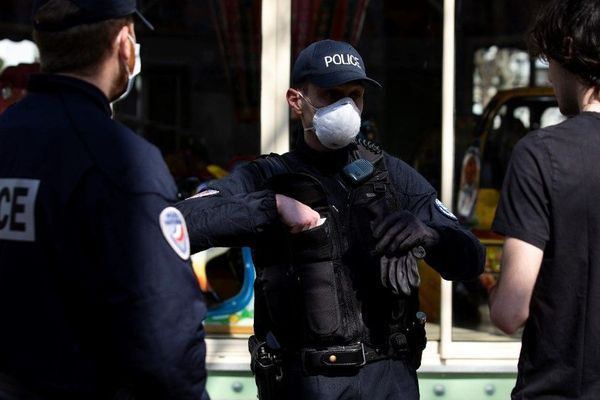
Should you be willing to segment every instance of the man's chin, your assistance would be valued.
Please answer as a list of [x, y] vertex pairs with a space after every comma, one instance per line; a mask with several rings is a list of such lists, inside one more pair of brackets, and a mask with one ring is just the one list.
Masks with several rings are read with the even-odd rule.
[[112, 103], [119, 99], [125, 92], [124, 90], [117, 92], [113, 94], [109, 97], [109, 102]]

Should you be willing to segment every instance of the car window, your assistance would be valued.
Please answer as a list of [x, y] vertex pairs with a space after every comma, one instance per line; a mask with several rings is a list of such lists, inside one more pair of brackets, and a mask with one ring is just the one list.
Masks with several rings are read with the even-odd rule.
[[490, 126], [483, 136], [481, 168], [480, 188], [490, 188], [499, 190], [502, 184], [507, 166], [515, 144], [527, 133], [533, 130], [560, 122], [564, 119], [558, 110], [555, 99], [551, 97], [523, 97], [511, 99], [501, 106], [493, 117]]

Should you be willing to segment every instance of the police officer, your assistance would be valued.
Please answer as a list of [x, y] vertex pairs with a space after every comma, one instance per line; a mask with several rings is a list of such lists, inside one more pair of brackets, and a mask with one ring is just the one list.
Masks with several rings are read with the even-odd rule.
[[484, 250], [475, 237], [461, 228], [453, 215], [436, 197], [435, 191], [416, 171], [370, 142], [356, 138], [360, 128], [365, 85], [381, 86], [366, 75], [364, 62], [358, 52], [347, 43], [323, 39], [310, 45], [300, 53], [293, 68], [293, 87], [287, 91], [287, 100], [293, 114], [301, 120], [304, 131], [293, 150], [281, 156], [273, 154], [238, 168], [228, 177], [212, 182], [199, 194], [178, 204], [188, 222], [193, 249], [227, 245], [251, 245], [257, 270], [255, 286], [255, 334], [249, 342], [260, 399], [417, 399], [419, 395], [416, 373], [425, 343], [425, 315], [419, 312], [417, 260], [423, 257], [447, 279], [468, 279], [476, 277], [483, 269]]
[[34, 36], [40, 50], [42, 74], [31, 77], [27, 96], [0, 116], [0, 380], [0, 399], [208, 399], [204, 389], [206, 379], [204, 334], [202, 324], [206, 309], [189, 261], [189, 240], [181, 213], [170, 205], [176, 197], [176, 188], [157, 149], [112, 118], [110, 102], [124, 93], [136, 64], [134, 18], [137, 14], [135, 0], [50, 0], [37, 2], [34, 9]]
[[544, 57], [549, 62], [549, 75], [561, 113], [571, 118], [559, 124], [531, 132], [516, 145], [512, 153], [492, 229], [506, 237], [503, 250], [500, 279], [490, 293], [490, 315], [493, 323], [506, 333], [512, 334], [524, 325], [517, 379], [511, 399], [600, 399], [600, 347], [596, 341], [600, 332], [600, 274], [600, 211], [600, 175], [598, 171], [598, 155], [600, 151], [600, 2], [588, 0], [556, 0], [545, 3], [530, 32], [531, 55]]

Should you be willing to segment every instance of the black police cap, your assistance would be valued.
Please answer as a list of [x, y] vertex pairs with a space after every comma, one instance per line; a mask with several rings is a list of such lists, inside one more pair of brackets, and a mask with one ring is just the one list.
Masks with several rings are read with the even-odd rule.
[[311, 44], [300, 52], [295, 62], [293, 69], [292, 78], [293, 84], [298, 84], [306, 81], [314, 84], [320, 87], [329, 88], [341, 85], [353, 81], [365, 81], [379, 88], [382, 86], [376, 81], [367, 77], [364, 63], [359, 53], [349, 43], [331, 40], [322, 40]]
[[[136, 0], [69, 0], [79, 8], [79, 12], [60, 21], [49, 23], [42, 22], [34, 20], [34, 28], [39, 31], [62, 31], [80, 25], [94, 23], [110, 19], [131, 16], [136, 16], [145, 25], [151, 30], [155, 29], [152, 25], [140, 12], [137, 8]], [[48, 0], [35, 0], [33, 7], [33, 15], [35, 16], [39, 8], [48, 2]]]

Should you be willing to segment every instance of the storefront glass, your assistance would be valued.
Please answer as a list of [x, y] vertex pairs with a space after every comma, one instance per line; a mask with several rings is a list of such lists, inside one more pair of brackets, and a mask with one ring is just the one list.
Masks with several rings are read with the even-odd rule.
[[[158, 146], [162, 152], [184, 196], [191, 193], [202, 181], [227, 174], [236, 164], [254, 158], [260, 153], [261, 59], [261, 0], [187, 0], [163, 1], [141, 0], [140, 6], [147, 18], [154, 23], [156, 30], [138, 29], [143, 67], [133, 92], [126, 100], [115, 105], [115, 117]], [[508, 0], [504, 2], [456, 0], [455, 150], [455, 212], [466, 226], [474, 230], [488, 248], [487, 272], [478, 280], [452, 284], [453, 304], [440, 304], [440, 276], [426, 265], [422, 267], [421, 307], [428, 315], [430, 340], [439, 340], [441, 308], [452, 307], [452, 339], [456, 341], [495, 341], [518, 340], [519, 335], [509, 339], [491, 325], [487, 309], [487, 288], [497, 280], [502, 240], [489, 231], [505, 167], [515, 142], [527, 131], [562, 120], [550, 91], [537, 88], [548, 86], [546, 65], [528, 57], [524, 40], [529, 21], [543, 0]], [[292, 0], [290, 58], [292, 62], [303, 47], [316, 40], [329, 38], [351, 42], [363, 56], [369, 75], [383, 84], [383, 89], [367, 88], [362, 130], [368, 137], [382, 144], [385, 150], [412, 165], [439, 191], [441, 187], [441, 136], [442, 102], [443, 0]], [[18, 41], [31, 37], [30, 16], [31, 0], [3, 0], [0, 5], [0, 39], [9, 38]], [[291, 144], [298, 131], [297, 121], [291, 121]], [[513, 92], [514, 88], [533, 88], [525, 92]]]
[[259, 154], [260, 114], [261, 1], [178, 0], [174, 2], [141, 1], [140, 6], [146, 17], [155, 24], [156, 31], [139, 30], [138, 39], [142, 46], [141, 54], [143, 65], [141, 78], [137, 83], [138, 92], [116, 106], [116, 117], [133, 127], [161, 149], [171, 171], [184, 195], [193, 190], [198, 182], [221, 176], [229, 171], [238, 163], [254, 158]]
[[465, 0], [457, 3], [456, 51], [456, 123], [455, 127], [456, 149], [456, 182], [455, 211], [462, 223], [473, 231], [487, 247], [487, 260], [484, 274], [476, 281], [453, 283], [453, 326], [452, 339], [456, 341], [508, 341], [520, 339], [520, 331], [509, 338], [492, 325], [489, 316], [487, 290], [496, 283], [499, 274], [503, 238], [490, 231], [505, 172], [513, 147], [527, 132], [562, 120], [547, 78], [547, 64], [530, 58], [526, 45], [527, 27], [541, 1], [511, 1], [500, 3]]
[[[179, 0], [169, 2], [142, 0], [137, 5], [157, 29], [151, 32], [140, 24], [136, 27], [138, 41], [141, 45], [142, 71], [131, 94], [124, 100], [114, 105], [115, 118], [126, 124], [160, 148], [174, 177], [181, 187], [183, 196], [194, 189], [198, 182], [225, 174], [237, 163], [256, 157], [260, 151], [260, 108], [261, 0], [231, 1], [211, 0], [207, 1]], [[31, 38], [31, 0], [3, 0], [0, 5], [0, 39], [8, 38], [18, 41]], [[4, 58], [9, 59], [12, 54], [6, 54]]]

